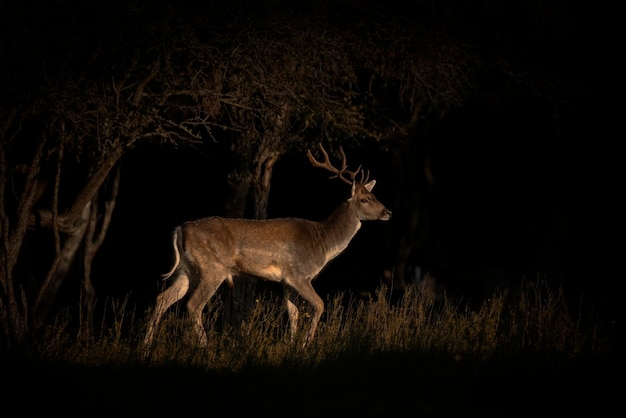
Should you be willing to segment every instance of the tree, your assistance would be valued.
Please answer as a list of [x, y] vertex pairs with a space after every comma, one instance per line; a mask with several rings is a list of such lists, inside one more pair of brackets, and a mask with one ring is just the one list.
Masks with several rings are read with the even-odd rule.
[[[20, 338], [31, 328], [39, 328], [79, 252], [85, 301], [93, 301], [94, 289], [89, 280], [91, 260], [104, 238], [115, 202], [121, 158], [130, 150], [149, 143], [175, 147], [185, 146], [222, 155], [232, 163], [228, 179], [231, 195], [225, 202], [225, 215], [266, 218], [273, 168], [286, 152], [308, 149], [321, 140], [334, 149], [338, 145], [369, 148], [389, 153], [398, 189], [396, 206], [412, 208], [398, 222], [389, 243], [399, 286], [404, 286], [407, 259], [414, 248], [429, 241], [427, 206], [433, 184], [428, 133], [452, 109], [461, 107], [476, 93], [476, 76], [487, 70], [502, 76], [510, 67], [496, 54], [488, 56], [471, 42], [472, 36], [451, 30], [442, 23], [458, 18], [454, 8], [425, 7], [416, 17], [373, 2], [351, 2], [299, 4], [272, 9], [272, 2], [232, 2], [208, 7], [181, 5], [157, 10], [141, 2], [129, 6], [115, 5], [96, 10], [107, 17], [92, 28], [83, 18], [95, 12], [89, 5], [75, 4], [74, 14], [53, 8], [32, 11], [28, 5], [19, 11], [35, 22], [22, 28], [20, 19], [4, 19], [3, 36], [20, 41], [2, 48], [2, 61], [15, 63], [2, 74], [4, 83], [0, 102], [2, 229], [3, 243], [0, 253], [3, 263], [0, 302], [3, 333]], [[47, 269], [29, 283], [12, 275], [27, 240], [38, 241], [42, 236], [51, 253]], [[243, 307], [253, 298], [253, 288], [243, 291]], [[87, 322], [94, 303], [85, 307]], [[63, 39], [58, 46], [48, 39]], [[25, 50], [33, 53], [24, 59]]]
[[[110, 175], [124, 154], [143, 143], [157, 141], [177, 145], [201, 143], [204, 137], [199, 130], [210, 128], [184, 101], [197, 103], [198, 96], [194, 95], [184, 74], [172, 74], [168, 61], [176, 46], [166, 39], [151, 40], [147, 45], [141, 37], [133, 38], [136, 42], [121, 48], [118, 39], [105, 39], [86, 46], [75, 40], [93, 33], [56, 34], [67, 41], [68, 60], [44, 56], [36, 65], [45, 68], [45, 72], [35, 75], [18, 66], [5, 79], [1, 111], [0, 184], [2, 235], [0, 285], [0, 323], [8, 341], [20, 342], [42, 325], [61, 285], [75, 261], [76, 253], [82, 248], [82, 270], [85, 307], [82, 331], [87, 333], [96, 295], [90, 280], [91, 262], [106, 233], [114, 206], [120, 177], [118, 171]], [[23, 275], [18, 278], [13, 274], [27, 239], [43, 242], [49, 239], [52, 234], [52, 257], [37, 257], [49, 266], [42, 277], [36, 277], [28, 287]], [[14, 55], [22, 51], [19, 47], [15, 50], [2, 50], [7, 62], [20, 62]], [[32, 47], [35, 52], [44, 51], [47, 38], [43, 36]], [[48, 29], [64, 31], [67, 27], [56, 22]]]

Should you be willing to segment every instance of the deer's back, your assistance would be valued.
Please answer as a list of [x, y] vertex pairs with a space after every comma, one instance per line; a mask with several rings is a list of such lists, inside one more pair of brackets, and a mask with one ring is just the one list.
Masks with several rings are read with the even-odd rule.
[[320, 244], [319, 223], [297, 218], [285, 218], [265, 220], [255, 220], [212, 217], [186, 223], [182, 225], [183, 237], [185, 249], [199, 263], [205, 264], [204, 257], [210, 258], [207, 262], [215, 261], [232, 270], [260, 276], [273, 280], [292, 275], [316, 275], [325, 263], [325, 255]]
[[304, 219], [294, 218], [284, 218], [261, 220], [214, 217], [213, 217], [211, 217], [184, 223], [183, 225], [184, 230], [198, 235], [208, 235], [212, 237], [227, 237], [231, 240], [242, 243], [249, 242], [262, 242], [268, 245], [280, 242], [296, 241], [306, 239], [310, 239], [315, 233], [318, 223]]

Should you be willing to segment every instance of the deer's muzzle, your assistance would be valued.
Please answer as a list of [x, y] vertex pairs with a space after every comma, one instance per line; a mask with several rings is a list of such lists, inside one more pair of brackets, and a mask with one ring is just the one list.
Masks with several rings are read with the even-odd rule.
[[378, 219], [382, 221], [388, 221], [391, 217], [392, 213], [390, 210], [386, 209], [384, 209]]

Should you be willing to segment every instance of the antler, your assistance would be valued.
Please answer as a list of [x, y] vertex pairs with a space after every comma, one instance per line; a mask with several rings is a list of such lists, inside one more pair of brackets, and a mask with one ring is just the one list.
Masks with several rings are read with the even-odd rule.
[[[310, 150], [307, 150], [307, 155], [312, 165], [316, 167], [323, 168], [335, 174], [329, 178], [338, 178], [346, 183], [351, 184], [356, 181], [356, 177], [359, 172], [361, 173], [360, 184], [368, 182], [369, 176], [369, 171], [365, 177], [360, 165], [359, 166], [356, 171], [351, 171], [347, 170], [347, 159], [342, 147], [340, 145], [339, 149], [342, 159], [342, 164], [341, 169], [335, 168], [330, 162], [329, 156], [320, 142], [319, 147], [324, 157], [324, 162], [320, 162], [314, 158]], [[351, 180], [349, 180], [343, 176], [344, 173], [350, 176]]]

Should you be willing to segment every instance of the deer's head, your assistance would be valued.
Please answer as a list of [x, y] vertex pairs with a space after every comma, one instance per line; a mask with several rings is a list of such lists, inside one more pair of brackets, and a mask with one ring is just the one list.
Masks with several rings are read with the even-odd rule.
[[[333, 166], [330, 162], [329, 156], [321, 144], [319, 146], [324, 158], [323, 162], [316, 160], [308, 149], [307, 155], [312, 165], [318, 167], [325, 169], [335, 174], [329, 178], [338, 178], [344, 182], [352, 186], [351, 196], [347, 201], [356, 208], [357, 215], [360, 220], [377, 220], [386, 221], [390, 219], [392, 212], [381, 203], [372, 192], [377, 180], [369, 180], [369, 171], [365, 174], [360, 165], [355, 171], [347, 170], [347, 158], [341, 146], [339, 149], [342, 159], [342, 165], [339, 169]], [[351, 178], [345, 178], [346, 174]]]
[[375, 195], [371, 192], [377, 180], [372, 180], [366, 183], [352, 183], [352, 193], [349, 201], [355, 205], [359, 219], [362, 220], [377, 220], [386, 221], [390, 219], [392, 212], [385, 207], [381, 202], [379, 202]]

